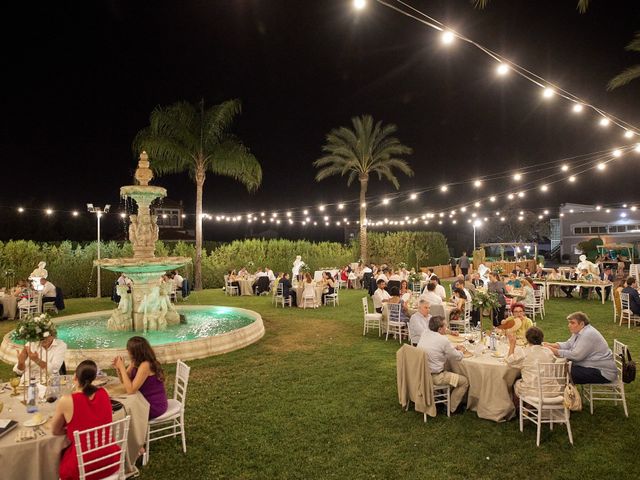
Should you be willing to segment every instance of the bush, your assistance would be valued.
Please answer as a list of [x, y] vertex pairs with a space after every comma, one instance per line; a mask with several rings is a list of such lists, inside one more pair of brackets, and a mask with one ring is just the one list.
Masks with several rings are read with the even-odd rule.
[[[396, 266], [403, 262], [407, 263], [410, 267], [433, 266], [447, 263], [449, 258], [449, 252], [446, 239], [440, 232], [415, 232], [404, 231], [391, 233], [369, 232], [368, 237], [369, 256], [371, 261], [377, 263], [385, 263]], [[359, 252], [359, 245], [356, 241], [355, 246]]]

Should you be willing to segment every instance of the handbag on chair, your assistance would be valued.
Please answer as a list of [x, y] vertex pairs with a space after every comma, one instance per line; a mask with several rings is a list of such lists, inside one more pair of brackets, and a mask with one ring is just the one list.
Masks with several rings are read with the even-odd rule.
[[624, 355], [621, 355], [622, 365], [622, 381], [625, 383], [630, 383], [634, 381], [636, 377], [636, 363], [632, 360], [628, 347], [626, 350], [626, 359]]
[[568, 372], [568, 380], [563, 393], [563, 401], [564, 407], [572, 411], [582, 411], [582, 400], [581, 396], [576, 387], [573, 383], [570, 375], [571, 367], [569, 363]]

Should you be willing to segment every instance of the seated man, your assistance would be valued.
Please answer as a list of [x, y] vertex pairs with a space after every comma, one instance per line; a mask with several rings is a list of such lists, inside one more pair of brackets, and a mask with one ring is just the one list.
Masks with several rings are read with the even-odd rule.
[[467, 378], [461, 375], [445, 370], [446, 360], [455, 361], [460, 361], [463, 357], [464, 348], [461, 344], [453, 347], [446, 336], [447, 329], [447, 325], [443, 317], [438, 316], [434, 316], [429, 319], [429, 328], [424, 332], [419, 341], [417, 347], [425, 351], [427, 356], [427, 362], [429, 366], [434, 385], [443, 385], [447, 384], [453, 387], [450, 398], [450, 411], [455, 412], [466, 394], [469, 384]]
[[[64, 366], [64, 362], [67, 346], [62, 340], [57, 339], [56, 329], [52, 329], [49, 336], [45, 338], [38, 344], [37, 348], [32, 348], [37, 344], [27, 343], [18, 355], [18, 362], [13, 366], [13, 371], [27, 380], [32, 376], [39, 378], [40, 374], [40, 370], [46, 368], [50, 374], [56, 372], [62, 374], [66, 374]], [[29, 363], [28, 359], [32, 360]]]
[[582, 312], [574, 312], [567, 317], [569, 330], [572, 334], [568, 341], [550, 344], [545, 342], [543, 345], [550, 349], [558, 357], [572, 361], [571, 376], [574, 384], [595, 384], [610, 383], [616, 379], [618, 373], [613, 355], [605, 339], [590, 323], [588, 316]]
[[[605, 266], [603, 271], [599, 276], [601, 281], [608, 282], [613, 282], [614, 278], [612, 270], [610, 266]], [[605, 301], [608, 301], [611, 291], [611, 286], [604, 287], [605, 295]], [[602, 287], [596, 287], [595, 290], [599, 298], [602, 298]]]
[[291, 297], [291, 305], [297, 305], [297, 293], [292, 287], [288, 272], [284, 272], [282, 277], [278, 282], [283, 285], [283, 295], [286, 301], [287, 297]]
[[42, 295], [42, 303], [52, 302], [56, 302], [56, 288], [54, 284], [50, 282], [45, 278], [40, 278], [40, 282], [43, 287], [41, 291]]
[[408, 325], [409, 335], [411, 344], [415, 346], [417, 345], [424, 331], [428, 330], [428, 324], [431, 317], [429, 313], [430, 307], [429, 303], [425, 299], [420, 299], [418, 303], [418, 310], [410, 318]]
[[391, 297], [389, 293], [386, 289], [386, 282], [382, 279], [378, 279], [376, 283], [378, 288], [377, 288], [372, 297], [374, 307], [377, 313], [382, 313], [383, 303], [386, 303]]
[[420, 296], [420, 300], [426, 300], [429, 304], [442, 305], [444, 300], [435, 292], [436, 288], [436, 284], [433, 282], [428, 282], [425, 289]]
[[520, 369], [522, 378], [516, 381], [514, 388], [516, 396], [521, 397], [526, 395], [533, 396], [537, 396], [538, 392], [538, 363], [553, 363], [557, 360], [554, 355], [549, 349], [542, 346], [544, 335], [541, 329], [534, 327], [530, 327], [526, 332], [527, 347], [516, 347], [516, 335], [508, 332], [507, 337], [509, 341], [509, 351], [505, 362], [511, 367]]
[[623, 288], [622, 293], [629, 294], [630, 299], [629, 303], [629, 307], [632, 312], [636, 315], [640, 315], [640, 295], [637, 289], [637, 283], [635, 277], [628, 277], [625, 288]]
[[516, 265], [514, 269], [511, 273], [513, 276], [514, 274], [516, 278], [517, 277], [525, 276], [524, 273], [519, 265]]

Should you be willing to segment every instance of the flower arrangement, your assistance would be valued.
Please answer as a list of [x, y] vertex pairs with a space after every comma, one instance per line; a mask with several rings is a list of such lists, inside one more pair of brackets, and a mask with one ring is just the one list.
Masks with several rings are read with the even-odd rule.
[[493, 267], [493, 272], [498, 275], [502, 275], [504, 271], [504, 269], [501, 265], [497, 265]]
[[254, 267], [254, 262], [252, 261], [248, 261], [245, 267], [248, 271], [249, 269], [251, 272]]
[[413, 273], [408, 276], [408, 278], [409, 282], [413, 284], [417, 284], [419, 285], [422, 279], [422, 275], [419, 273]]
[[472, 299], [472, 304], [474, 308], [479, 310], [490, 309], [495, 309], [499, 308], [498, 296], [494, 293], [488, 292], [487, 293], [477, 290], [475, 294]]
[[407, 263], [405, 262], [399, 262], [397, 265], [398, 269], [406, 269], [407, 267]]
[[45, 313], [36, 315], [29, 313], [23, 320], [19, 321], [16, 330], [17, 338], [30, 342], [39, 342], [55, 333], [55, 327], [49, 315]]
[[311, 269], [309, 265], [305, 264], [303, 264], [300, 268], [299, 273], [302, 274], [311, 273]]

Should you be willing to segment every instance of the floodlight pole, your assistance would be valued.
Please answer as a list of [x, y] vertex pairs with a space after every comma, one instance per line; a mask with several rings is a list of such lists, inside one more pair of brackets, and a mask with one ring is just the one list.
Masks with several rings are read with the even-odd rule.
[[[87, 208], [90, 213], [95, 213], [97, 220], [97, 260], [99, 261], [101, 258], [101, 233], [100, 222], [102, 215], [108, 213], [110, 208], [109, 204], [105, 205], [104, 209], [98, 207], [94, 207], [93, 204], [87, 204]], [[96, 298], [101, 298], [101, 269], [99, 264], [97, 267], [97, 289]]]

